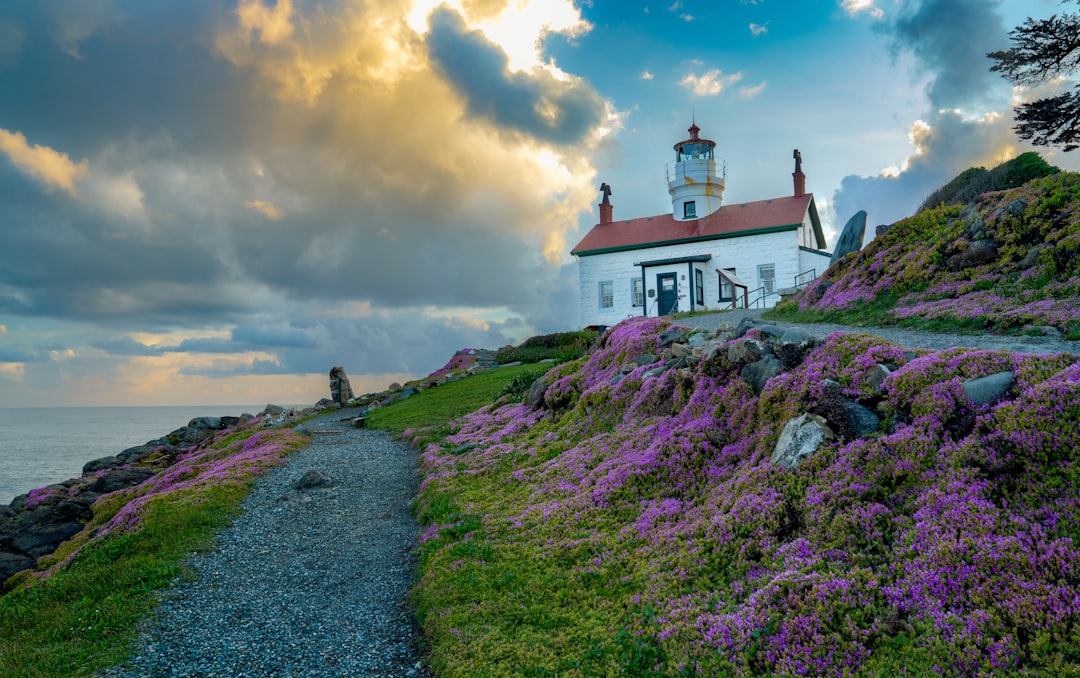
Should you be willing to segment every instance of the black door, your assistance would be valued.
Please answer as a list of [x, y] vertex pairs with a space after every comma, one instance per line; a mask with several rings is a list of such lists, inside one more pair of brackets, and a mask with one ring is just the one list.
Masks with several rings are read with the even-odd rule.
[[677, 310], [678, 298], [676, 279], [676, 273], [657, 274], [658, 304], [658, 315], [669, 315], [673, 313]]

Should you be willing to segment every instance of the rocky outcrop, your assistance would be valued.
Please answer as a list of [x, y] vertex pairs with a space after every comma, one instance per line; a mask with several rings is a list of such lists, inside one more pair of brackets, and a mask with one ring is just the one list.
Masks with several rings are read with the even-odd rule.
[[785, 468], [794, 468], [824, 445], [830, 442], [835, 438], [833, 432], [824, 418], [818, 415], [805, 413], [787, 422], [781, 432], [770, 461]]
[[830, 260], [830, 265], [838, 261], [850, 253], [859, 251], [862, 247], [866, 228], [867, 212], [860, 210], [848, 220], [842, 231]]

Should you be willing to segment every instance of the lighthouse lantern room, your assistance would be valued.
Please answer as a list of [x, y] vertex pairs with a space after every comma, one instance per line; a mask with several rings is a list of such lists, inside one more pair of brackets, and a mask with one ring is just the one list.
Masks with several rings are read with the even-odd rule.
[[726, 162], [716, 158], [714, 152], [716, 145], [714, 141], [699, 137], [700, 128], [693, 124], [688, 130], [691, 137], [674, 145], [676, 159], [665, 167], [668, 190], [672, 200], [672, 212], [674, 219], [680, 221], [700, 218], [713, 213], [721, 206], [726, 176]]

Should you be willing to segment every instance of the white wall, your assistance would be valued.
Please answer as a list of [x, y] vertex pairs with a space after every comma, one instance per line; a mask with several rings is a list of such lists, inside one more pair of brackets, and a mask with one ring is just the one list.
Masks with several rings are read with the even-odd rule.
[[[771, 263], [775, 266], [775, 289], [792, 286], [797, 275], [806, 269], [801, 267], [798, 230], [732, 238], [578, 257], [579, 271], [581, 325], [613, 325], [629, 317], [642, 315], [646, 309], [649, 316], [656, 316], [657, 291], [649, 298], [648, 290], [656, 290], [658, 273], [676, 272], [679, 295], [688, 295], [680, 300], [679, 311], [690, 310], [689, 295], [693, 293], [693, 279], [685, 263], [646, 268], [645, 309], [631, 306], [631, 278], [641, 277], [641, 267], [633, 265], [638, 262], [711, 254], [711, 261], [691, 264], [703, 271], [705, 309], [720, 309], [717, 268], [735, 268], [737, 276], [753, 290], [761, 285], [757, 265]], [[600, 310], [599, 305], [599, 282], [613, 280], [614, 308]], [[773, 306], [780, 297], [772, 296], [766, 301], [766, 306]]]

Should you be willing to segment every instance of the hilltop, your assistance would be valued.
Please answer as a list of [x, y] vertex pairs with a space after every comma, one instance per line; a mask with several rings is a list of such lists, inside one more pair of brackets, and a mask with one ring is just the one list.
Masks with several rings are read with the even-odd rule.
[[1080, 445], [1080, 358], [966, 349], [913, 351], [869, 335], [836, 333], [819, 341], [798, 331], [764, 327], [693, 331], [651, 318], [628, 320], [607, 331], [588, 355], [550, 370], [520, 399], [506, 398], [441, 428], [406, 432], [421, 447], [427, 475], [417, 509], [424, 526], [421, 578], [415, 594], [437, 675], [615, 676], [808, 675], [1059, 675], [1080, 671], [1080, 518], [1075, 455]]
[[1037, 179], [1012, 189], [973, 194], [991, 176], [1004, 177], [1007, 173], [996, 170], [984, 173], [967, 171], [929, 199], [941, 204], [889, 226], [862, 249], [833, 264], [821, 277], [791, 300], [777, 305], [771, 316], [796, 320], [887, 325], [954, 331], [1048, 334], [1080, 339], [1080, 174], [1059, 173]]

